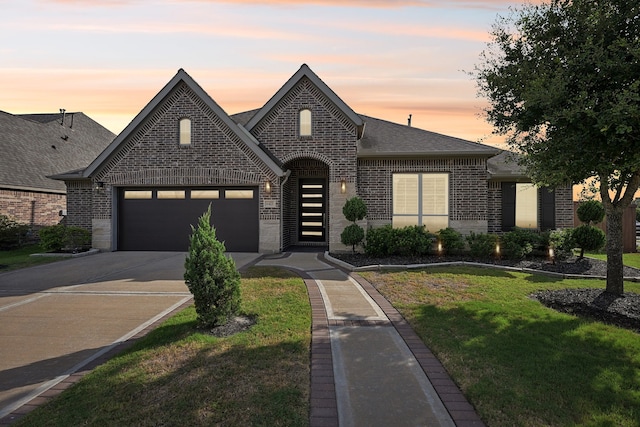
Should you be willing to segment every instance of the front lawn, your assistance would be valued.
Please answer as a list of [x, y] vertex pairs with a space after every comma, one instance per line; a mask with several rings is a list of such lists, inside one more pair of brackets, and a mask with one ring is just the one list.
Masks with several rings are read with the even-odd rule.
[[[623, 253], [623, 265], [635, 268], [640, 269], [640, 253]], [[606, 253], [587, 253], [584, 257], [589, 257], [606, 261], [607, 257]]]
[[257, 323], [248, 330], [226, 338], [219, 338], [195, 330], [196, 316], [194, 308], [190, 307], [167, 321], [128, 351], [91, 372], [76, 385], [45, 406], [37, 409], [19, 422], [18, 426], [73, 426], [82, 425], [105, 426], [208, 426], [212, 425], [231, 426], [307, 426], [309, 421], [309, 367], [311, 312], [304, 282], [284, 269], [266, 268], [251, 268], [242, 278], [242, 313], [257, 317]]
[[29, 256], [32, 254], [46, 252], [38, 245], [30, 245], [17, 249], [0, 251], [0, 273], [4, 272], [52, 262], [59, 261], [64, 258], [55, 257]]
[[[428, 346], [439, 358], [488, 426], [640, 426], [640, 337], [638, 333], [561, 313], [545, 307], [529, 296], [536, 291], [546, 289], [605, 287], [604, 281], [584, 280], [559, 280], [549, 277], [487, 269], [462, 267], [386, 273], [370, 272], [361, 273], [380, 290], [405, 317]], [[625, 283], [625, 291], [640, 293], [640, 283]]]

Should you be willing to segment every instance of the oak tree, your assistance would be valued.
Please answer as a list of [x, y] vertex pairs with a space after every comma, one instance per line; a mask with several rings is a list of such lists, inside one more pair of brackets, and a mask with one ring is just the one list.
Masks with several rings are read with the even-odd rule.
[[640, 2], [624, 0], [552, 0], [538, 4], [526, 4], [497, 19], [490, 33], [490, 41], [482, 54], [474, 73], [480, 94], [488, 99], [487, 120], [494, 125], [494, 133], [505, 136], [511, 148], [521, 153], [521, 162], [535, 183], [542, 186], [583, 183], [594, 178], [607, 214], [607, 291], [618, 295], [623, 293], [622, 235], [622, 213], [632, 201], [640, 182]]

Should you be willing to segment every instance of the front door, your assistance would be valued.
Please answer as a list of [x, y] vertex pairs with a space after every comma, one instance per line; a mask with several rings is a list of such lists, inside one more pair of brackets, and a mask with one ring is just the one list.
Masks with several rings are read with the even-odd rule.
[[299, 234], [298, 238], [299, 242], [325, 242], [326, 196], [326, 179], [299, 179], [299, 210], [298, 226]]

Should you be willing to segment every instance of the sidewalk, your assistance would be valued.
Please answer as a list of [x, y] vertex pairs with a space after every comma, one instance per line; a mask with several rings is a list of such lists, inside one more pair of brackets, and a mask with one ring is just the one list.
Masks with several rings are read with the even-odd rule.
[[352, 276], [321, 260], [319, 253], [288, 253], [261, 258], [257, 265], [275, 265], [293, 269], [304, 278], [308, 289], [312, 308], [311, 400], [311, 426], [483, 426], [482, 421], [432, 353], [428, 350], [402, 317], [368, 282], [356, 275]]

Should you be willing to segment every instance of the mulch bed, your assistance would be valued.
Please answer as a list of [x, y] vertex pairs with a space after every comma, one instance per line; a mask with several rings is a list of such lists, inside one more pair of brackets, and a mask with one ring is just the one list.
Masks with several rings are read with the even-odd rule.
[[[627, 292], [620, 296], [611, 295], [601, 289], [589, 288], [582, 289], [566, 289], [551, 291], [539, 291], [530, 296], [546, 306], [559, 311], [584, 317], [636, 331], [640, 333], [640, 294]], [[387, 257], [372, 257], [362, 254], [332, 254], [332, 256], [356, 267], [365, 266], [432, 264], [438, 263], [462, 261], [530, 269], [573, 275], [593, 276], [606, 277], [607, 262], [588, 258], [580, 259], [573, 257], [564, 261], [557, 261], [553, 263], [547, 259], [534, 259], [517, 261], [500, 259], [480, 260], [469, 257], [459, 256]], [[640, 270], [629, 267], [624, 267], [624, 277], [640, 277]]]

